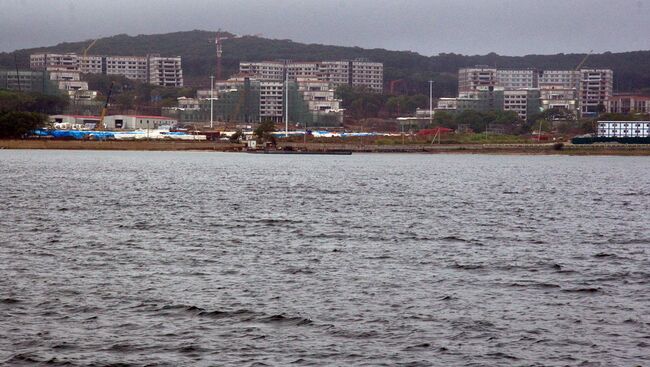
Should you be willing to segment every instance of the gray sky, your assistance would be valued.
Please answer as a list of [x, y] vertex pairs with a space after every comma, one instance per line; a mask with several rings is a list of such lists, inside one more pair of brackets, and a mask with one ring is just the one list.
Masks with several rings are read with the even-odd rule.
[[132, 35], [163, 33], [193, 29], [214, 30], [221, 29], [238, 34], [259, 34], [268, 38], [286, 38], [301, 42], [415, 51], [427, 55], [449, 52], [468, 54], [484, 54], [493, 51], [503, 55], [514, 55], [583, 52], [650, 50], [650, 0], [394, 0], [390, 1], [368, 0], [188, 0], [0, 0], [0, 51], [51, 45], [65, 41], [77, 41], [123, 33]]

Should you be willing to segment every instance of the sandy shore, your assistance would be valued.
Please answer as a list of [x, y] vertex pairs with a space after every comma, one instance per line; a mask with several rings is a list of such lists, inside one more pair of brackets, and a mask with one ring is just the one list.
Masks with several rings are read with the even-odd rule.
[[[355, 152], [382, 153], [458, 153], [481, 154], [550, 154], [650, 156], [650, 145], [605, 144], [601, 145], [579, 145], [565, 144], [559, 149], [551, 144], [471, 144], [393, 145], [353, 144], [321, 143], [279, 143], [279, 147], [290, 146], [294, 149], [306, 149], [312, 151], [348, 150]], [[28, 139], [26, 140], [0, 140], [0, 149], [54, 149], [77, 150], [113, 150], [158, 151], [214, 151], [233, 152], [243, 150], [244, 145], [221, 142], [163, 141], [88, 141], [66, 140]]]

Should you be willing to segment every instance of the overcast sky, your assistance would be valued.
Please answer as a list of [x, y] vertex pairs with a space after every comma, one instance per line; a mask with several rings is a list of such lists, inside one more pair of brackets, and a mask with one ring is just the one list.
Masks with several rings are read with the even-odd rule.
[[427, 55], [449, 52], [468, 54], [484, 54], [492, 51], [504, 55], [545, 54], [554, 53], [650, 50], [650, 0], [345, 0], [103, 0], [0, 0], [0, 51], [51, 45], [65, 41], [77, 41], [123, 33], [132, 35], [163, 33], [193, 29], [212, 30], [222, 29], [238, 34], [257, 34], [269, 38], [286, 38], [301, 42], [415, 51]]

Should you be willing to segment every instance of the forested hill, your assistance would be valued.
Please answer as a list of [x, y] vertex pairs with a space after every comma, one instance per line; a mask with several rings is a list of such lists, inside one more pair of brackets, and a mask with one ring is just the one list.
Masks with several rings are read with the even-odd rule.
[[[454, 54], [441, 54], [429, 57], [413, 52], [297, 43], [289, 40], [268, 39], [254, 36], [244, 36], [223, 40], [223, 63], [225, 76], [237, 71], [239, 60], [257, 61], [262, 60], [289, 59], [306, 61], [363, 58], [385, 63], [385, 82], [396, 79], [406, 79], [409, 92], [423, 92], [428, 94], [428, 80], [435, 80], [435, 95], [456, 95], [456, 73], [460, 67], [484, 65], [511, 68], [574, 69], [586, 55], [582, 54], [532, 55], [514, 57], [494, 54], [469, 56]], [[99, 39], [88, 53], [93, 54], [124, 55], [142, 55], [157, 53], [166, 56], [182, 56], [184, 72], [187, 82], [194, 85], [209, 84], [209, 75], [213, 72], [216, 61], [214, 41], [216, 32], [196, 30], [155, 35], [140, 35], [136, 36], [120, 35]], [[611, 67], [615, 73], [615, 91], [620, 92], [636, 91], [650, 94], [650, 51], [634, 51], [636, 52], [592, 54], [588, 59], [584, 67]], [[20, 68], [28, 68], [28, 54], [41, 51], [56, 52], [80, 52], [91, 43], [90, 41], [57, 44], [56, 46], [20, 50], [10, 53], [0, 53], [0, 67], [14, 69], [16, 60]]]

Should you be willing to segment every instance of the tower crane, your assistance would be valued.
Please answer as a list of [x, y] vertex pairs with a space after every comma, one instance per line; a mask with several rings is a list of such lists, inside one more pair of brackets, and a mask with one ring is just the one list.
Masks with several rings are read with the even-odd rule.
[[222, 36], [220, 30], [215, 37], [216, 55], [216, 79], [218, 80], [222, 80], [222, 56], [223, 52], [222, 47], [222, 41], [228, 39], [232, 38], [228, 36]]
[[582, 108], [580, 105], [582, 99], [580, 95], [580, 79], [581, 81], [580, 69], [583, 67], [587, 60], [593, 52], [593, 50], [590, 50], [576, 67], [574, 71], [574, 77], [576, 78], [574, 82], [575, 91], [577, 99], [578, 106], [576, 106], [580, 109]]
[[94, 39], [87, 47], [83, 49], [83, 55], [84, 59], [85, 59], [89, 50], [95, 45], [98, 40], [99, 39]]
[[105, 129], [104, 120], [108, 110], [108, 107], [113, 88], [114, 84], [113, 80], [109, 87], [109, 88], [105, 104], [101, 112], [100, 118], [95, 130], [103, 130]]
[[593, 50], [590, 50], [588, 54], [585, 55], [585, 56], [577, 66], [575, 70], [575, 71], [579, 71], [583, 66], [586, 62], [587, 60], [593, 52]]

